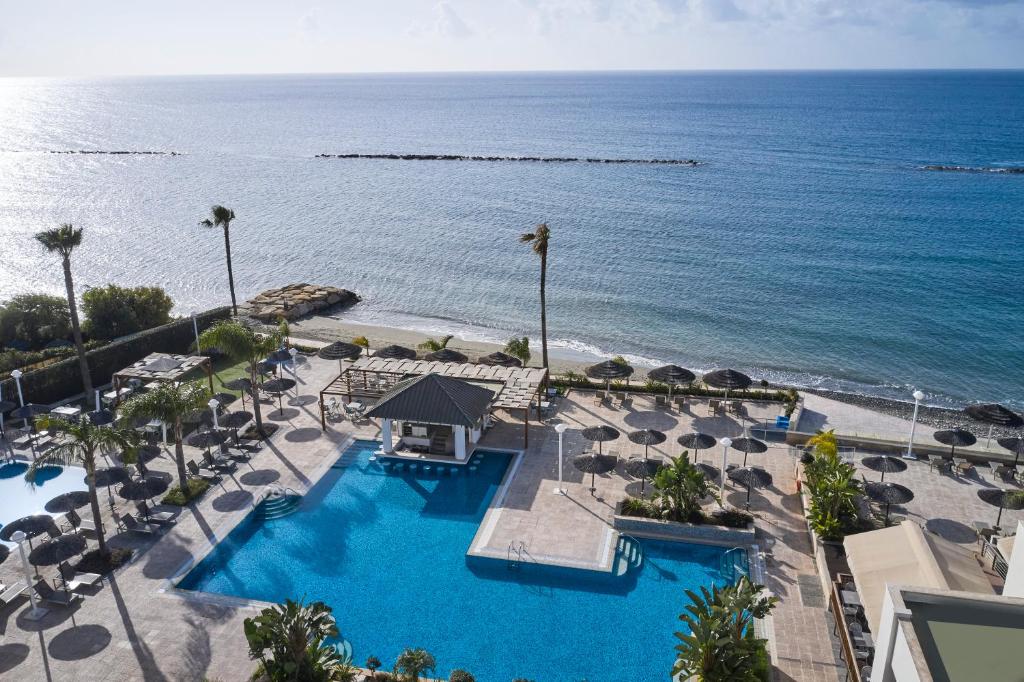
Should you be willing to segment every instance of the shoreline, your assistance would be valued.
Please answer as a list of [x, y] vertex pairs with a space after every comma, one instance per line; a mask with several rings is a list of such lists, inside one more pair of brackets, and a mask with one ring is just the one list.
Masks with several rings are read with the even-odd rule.
[[[367, 336], [372, 349], [394, 344], [419, 350], [418, 345], [430, 338], [439, 338], [441, 334], [431, 334], [421, 331], [347, 320], [336, 313], [313, 315], [289, 323], [292, 334], [297, 337], [326, 342], [350, 341], [357, 336]], [[798, 391], [819, 396], [893, 417], [910, 420], [913, 412], [913, 402], [862, 394], [795, 386]], [[950, 428], [963, 425], [980, 437], [988, 435], [988, 426], [973, 421], [959, 409], [922, 404], [918, 413], [918, 423], [931, 428]], [[549, 368], [552, 374], [562, 374], [568, 371], [582, 372], [586, 367], [606, 359], [602, 356], [561, 347], [549, 348]], [[503, 344], [485, 341], [469, 340], [454, 336], [447, 346], [467, 355], [472, 359], [503, 349]], [[648, 368], [635, 367], [636, 371], [630, 380], [641, 384], [645, 381]], [[541, 352], [531, 347], [532, 355], [529, 366], [541, 366]], [[1017, 432], [997, 427], [993, 430], [993, 437], [1013, 434]], [[771, 384], [775, 388], [791, 388], [786, 384]]]

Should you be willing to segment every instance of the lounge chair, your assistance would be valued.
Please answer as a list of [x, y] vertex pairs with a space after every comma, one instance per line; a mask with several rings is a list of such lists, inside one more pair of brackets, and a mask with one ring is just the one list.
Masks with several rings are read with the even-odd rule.
[[137, 501], [135, 506], [139, 513], [147, 523], [152, 523], [160, 525], [174, 525], [176, 521], [175, 515], [170, 512], [154, 512], [150, 510], [146, 502], [144, 501]]
[[82, 599], [82, 595], [73, 593], [67, 590], [55, 590], [44, 580], [39, 580], [33, 587], [36, 593], [43, 601], [60, 606], [69, 607], [77, 601]]
[[203, 457], [205, 468], [220, 471], [232, 472], [237, 468], [237, 464], [225, 457], [220, 457], [214, 458], [209, 452], [204, 452]]
[[28, 584], [23, 581], [19, 581], [8, 587], [3, 589], [2, 593], [0, 593], [0, 607], [4, 606], [12, 602], [26, 592], [29, 588]]
[[655, 395], [655, 406], [658, 407], [669, 408], [669, 403], [666, 396], [660, 395]]
[[160, 533], [161, 529], [158, 525], [138, 521], [129, 513], [125, 513], [121, 518], [127, 531], [135, 532], [148, 535], [155, 535]]
[[93, 521], [82, 518], [74, 509], [65, 514], [65, 519], [71, 527], [72, 527], [76, 530], [87, 531], [95, 533], [96, 529], [95, 523]]
[[974, 467], [973, 463], [962, 457], [958, 457], [953, 460], [955, 464], [957, 472], [960, 474], [966, 474], [970, 472]]
[[344, 420], [345, 414], [338, 402], [337, 398], [331, 398], [325, 405], [325, 411], [328, 418], [339, 421]]
[[189, 460], [186, 465], [190, 474], [194, 477], [212, 483], [219, 482], [222, 476], [214, 471], [205, 471], [201, 470], [198, 464], [193, 460]]
[[721, 401], [716, 399], [710, 399], [708, 405], [709, 415], [715, 415], [718, 413], [721, 406]]
[[240, 450], [245, 451], [250, 453], [254, 453], [259, 452], [262, 448], [262, 444], [257, 442], [256, 443], [242, 442], [238, 442], [235, 447]]
[[103, 578], [100, 574], [84, 572], [79, 572], [71, 566], [68, 562], [64, 561], [59, 564], [58, 568], [66, 589], [75, 592], [84, 587], [91, 587], [101, 582]]
[[605, 397], [604, 393], [599, 391], [595, 395], [594, 400], [594, 404], [598, 406], [602, 406], [605, 401]]

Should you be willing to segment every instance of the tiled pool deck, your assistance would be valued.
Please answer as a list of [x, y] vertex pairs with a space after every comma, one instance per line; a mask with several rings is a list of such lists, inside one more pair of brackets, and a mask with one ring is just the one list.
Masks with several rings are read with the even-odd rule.
[[[198, 680], [205, 677], [227, 681], [247, 679], [251, 669], [241, 621], [252, 613], [252, 608], [181, 598], [164, 589], [168, 579], [225, 533], [268, 483], [276, 483], [304, 491], [349, 437], [376, 437], [375, 425], [343, 422], [321, 433], [315, 395], [337, 369], [337, 363], [314, 360], [299, 375], [299, 404], [288, 405], [282, 418], [265, 405], [267, 418], [284, 426], [248, 467], [243, 465], [199, 503], [183, 511], [176, 526], [157, 541], [115, 535], [110, 544], [141, 548], [138, 558], [73, 610], [56, 609], [37, 624], [26, 619], [27, 599], [0, 609], [0, 678], [31, 680]], [[479, 532], [474, 548], [504, 555], [510, 542], [521, 540], [535, 558], [576, 565], [601, 566], [605, 558], [612, 510], [629, 482], [619, 473], [597, 477], [597, 495], [589, 493], [589, 478], [571, 467], [571, 457], [585, 449], [578, 428], [606, 422], [625, 431], [649, 426], [668, 432], [670, 440], [652, 451], [652, 457], [678, 453], [675, 436], [695, 428], [719, 436], [740, 434], [744, 426], [731, 418], [706, 416], [706, 404], [684, 413], [659, 411], [641, 398], [629, 409], [596, 407], [588, 397], [569, 396], [553, 416], [570, 427], [565, 436], [565, 496], [555, 495], [557, 440], [552, 421], [531, 426], [530, 443], [502, 499], [488, 518], [489, 533]], [[773, 557], [767, 563], [766, 584], [781, 600], [774, 617], [774, 656], [779, 680], [834, 680], [844, 678], [836, 658], [827, 611], [808, 579], [815, 571], [796, 493], [793, 458], [780, 446], [750, 460], [770, 470], [776, 480], [772, 488], [754, 494], [752, 509], [758, 516], [759, 538], [774, 537]], [[993, 516], [976, 498], [977, 479], [958, 480], [930, 474], [926, 465], [914, 463], [904, 476], [918, 495], [907, 511], [936, 531], [966, 542], [965, 528], [975, 519]], [[486, 447], [522, 450], [522, 423], [499, 423], [483, 440]], [[18, 578], [18, 561], [13, 557], [0, 566], [0, 576], [7, 585]], [[643, 451], [623, 438], [605, 446], [625, 456]], [[166, 455], [151, 463], [153, 469], [169, 472], [173, 466]], [[773, 408], [754, 407], [751, 419], [771, 418]], [[720, 466], [721, 450], [704, 452], [704, 459]], [[1023, 512], [1006, 512], [1006, 519], [1024, 518]], [[736, 490], [728, 498], [742, 503]]]

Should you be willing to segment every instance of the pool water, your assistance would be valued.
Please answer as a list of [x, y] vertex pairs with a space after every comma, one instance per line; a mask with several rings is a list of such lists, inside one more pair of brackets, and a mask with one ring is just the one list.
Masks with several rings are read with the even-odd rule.
[[179, 583], [179, 587], [272, 602], [291, 599], [320, 600], [332, 607], [342, 635], [352, 646], [354, 662], [361, 665], [371, 654], [390, 666], [405, 647], [422, 647], [433, 653], [438, 663], [437, 676], [446, 679], [452, 668], [466, 668], [481, 682], [509, 682], [517, 676], [535, 680], [612, 681], [668, 679], [681, 622], [677, 619], [688, 601], [683, 590], [725, 581], [719, 567], [725, 548], [689, 544], [642, 541], [642, 565], [619, 576], [526, 563], [512, 570], [505, 561], [465, 557], [471, 541], [513, 455], [496, 452], [479, 453], [478, 471], [454, 475], [388, 473], [369, 459], [377, 443], [357, 440], [302, 500], [293, 515], [265, 520], [259, 508], [249, 515]]
[[0, 465], [0, 529], [5, 524], [27, 515], [47, 513], [44, 508], [45, 504], [54, 497], [67, 492], [87, 489], [84, 480], [85, 470], [75, 467], [64, 467], [51, 465], [40, 467], [35, 478], [35, 487], [28, 484], [24, 478], [29, 466], [26, 462], [16, 461]]

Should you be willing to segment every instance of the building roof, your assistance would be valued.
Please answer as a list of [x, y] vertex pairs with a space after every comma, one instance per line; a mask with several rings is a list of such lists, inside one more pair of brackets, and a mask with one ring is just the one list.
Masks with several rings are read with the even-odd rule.
[[886, 585], [900, 585], [993, 594], [991, 583], [974, 557], [969, 551], [932, 533], [927, 533], [916, 523], [906, 521], [896, 526], [849, 536], [844, 541], [848, 563], [864, 608], [871, 631], [878, 631]]
[[402, 381], [381, 397], [377, 404], [366, 414], [370, 417], [433, 424], [457, 425], [474, 427], [488, 411], [495, 396], [495, 392], [462, 380], [434, 373], [430, 373]]

